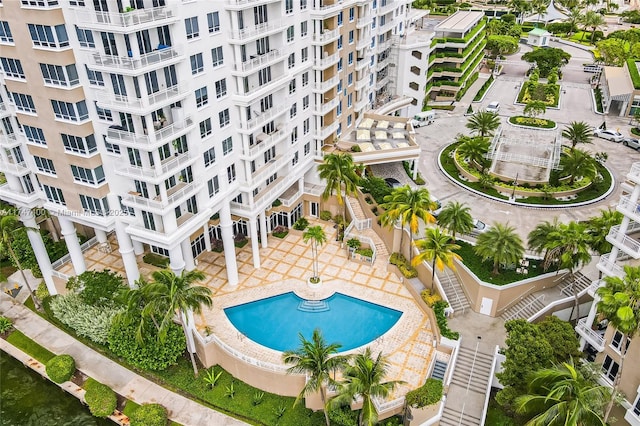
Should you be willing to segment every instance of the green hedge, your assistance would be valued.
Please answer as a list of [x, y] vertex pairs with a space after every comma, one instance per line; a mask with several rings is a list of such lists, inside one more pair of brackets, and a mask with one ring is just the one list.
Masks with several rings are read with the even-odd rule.
[[422, 386], [407, 393], [405, 397], [405, 401], [408, 406], [416, 408], [421, 408], [438, 403], [442, 399], [443, 391], [443, 384], [441, 380], [432, 378], [428, 378]]
[[159, 404], [143, 404], [134, 410], [132, 414], [129, 416], [130, 422], [130, 426], [166, 426], [168, 419], [168, 414], [166, 408]]
[[98, 417], [107, 417], [112, 414], [116, 408], [117, 402], [117, 397], [114, 391], [109, 387], [91, 378], [90, 378], [84, 383], [84, 388], [86, 391], [84, 398], [93, 416]]
[[447, 323], [447, 319], [445, 313], [445, 309], [449, 306], [447, 302], [443, 301], [438, 301], [434, 303], [433, 308], [440, 333], [443, 337], [454, 340], [458, 340], [460, 336], [458, 332], [450, 330]]
[[551, 120], [541, 118], [521, 116], [513, 116], [509, 118], [509, 122], [513, 124], [523, 126], [536, 128], [551, 129], [555, 127], [556, 123]]
[[596, 104], [596, 108], [597, 112], [601, 113], [605, 112], [603, 111], [602, 100], [603, 102], [601, 89], [597, 86], [594, 90], [594, 95]]
[[638, 136], [640, 136], [640, 129], [636, 128], [637, 127], [632, 127], [630, 131], [633, 135]]
[[74, 360], [72, 356], [65, 354], [58, 355], [49, 360], [46, 364], [46, 373], [52, 381], [59, 384], [68, 381], [74, 373], [76, 368]]
[[456, 95], [456, 100], [458, 101], [463, 97], [466, 92], [475, 82], [478, 78], [479, 73], [480, 72], [476, 71], [469, 77], [465, 84], [465, 85], [462, 90], [459, 91]]
[[151, 252], [143, 255], [143, 261], [148, 264], [162, 268], [168, 268], [170, 263], [170, 258]]
[[409, 162], [407, 161], [403, 161], [403, 166], [405, 171], [410, 179], [411, 179], [418, 185], [423, 185], [426, 183], [424, 179], [420, 173], [418, 172], [416, 176], [416, 179], [413, 179], [413, 173], [411, 170], [411, 166]]
[[635, 89], [640, 89], [640, 74], [638, 71], [636, 64], [636, 60], [633, 58], [628, 58], [626, 62], [628, 67], [631, 79]]
[[494, 78], [493, 79], [493, 74], [492, 74], [483, 85], [478, 92], [474, 98], [473, 101], [481, 101], [486, 91], [488, 90], [492, 83]]
[[401, 253], [395, 252], [391, 254], [389, 259], [389, 263], [398, 267], [398, 268], [405, 278], [416, 278], [418, 275], [417, 271]]

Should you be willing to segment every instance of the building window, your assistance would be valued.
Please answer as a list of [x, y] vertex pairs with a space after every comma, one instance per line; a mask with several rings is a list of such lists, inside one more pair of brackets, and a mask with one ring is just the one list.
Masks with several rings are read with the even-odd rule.
[[0, 60], [1, 65], [4, 72], [7, 77], [11, 77], [25, 80], [25, 76], [21, 63], [22, 62], [18, 59], [1, 57]]
[[353, 83], [353, 73], [349, 73], [348, 76], [348, 86], [351, 86]]
[[27, 139], [29, 142], [41, 145], [46, 145], [46, 140], [42, 129], [33, 126], [23, 125], [23, 130]]
[[285, 13], [288, 14], [292, 13], [293, 11], [293, 0], [286, 0], [285, 3]]
[[310, 142], [306, 142], [304, 146], [304, 154], [305, 156], [309, 155], [310, 151]]
[[214, 67], [219, 66], [223, 64], [223, 50], [221, 46], [219, 47], [214, 48], [211, 50], [212, 58], [212, 62]]
[[308, 117], [303, 123], [303, 134], [305, 135], [309, 133], [310, 129], [310, 120]]
[[97, 104], [97, 102], [95, 102], [95, 106], [98, 118], [104, 120], [109, 121], [113, 121], [113, 117], [112, 112], [111, 110], [107, 109], [100, 108]]
[[94, 185], [102, 183], [105, 181], [105, 177], [103, 167], [99, 166], [93, 170], [78, 166], [72, 165], [71, 166], [72, 173], [74, 177], [74, 181]]
[[112, 144], [106, 141], [106, 137], [104, 141], [106, 151], [109, 153], [113, 154], [118, 155], [121, 153], [120, 146], [116, 144]]
[[228, 137], [222, 141], [223, 153], [224, 157], [233, 151], [233, 142], [231, 137]]
[[288, 68], [290, 69], [294, 67], [295, 65], [295, 53], [291, 53], [288, 57]]
[[338, 62], [338, 71], [341, 71], [343, 68], [343, 60], [341, 57]]
[[204, 138], [212, 133], [212, 128], [211, 121], [210, 117], [199, 123], [200, 129], [201, 138]]
[[342, 49], [343, 45], [343, 36], [341, 35], [338, 39], [338, 49]]
[[353, 63], [353, 52], [350, 52], [348, 56], [348, 65], [352, 65]]
[[228, 184], [229, 183], [230, 184], [236, 180], [236, 175], [235, 164], [233, 164], [227, 167]]
[[303, 110], [306, 110], [308, 107], [309, 109], [310, 99], [309, 95], [305, 95], [307, 96], [303, 97]]
[[207, 87], [205, 86], [195, 91], [196, 105], [197, 107], [201, 107], [207, 104], [208, 104], [208, 96]]
[[34, 45], [38, 47], [57, 48], [65, 47], [69, 46], [69, 41], [65, 26], [62, 24], [53, 27], [45, 25], [33, 24], [28, 24], [29, 31]]
[[212, 147], [211, 148], [205, 151], [203, 155], [204, 159], [204, 163], [205, 167], [207, 167], [215, 162], [215, 149], [216, 148]]
[[0, 42], [7, 43], [13, 43], [14, 41], [10, 28], [9, 23], [6, 21], [0, 21]]
[[294, 79], [295, 80], [291, 80], [289, 84], [289, 94], [291, 94], [295, 93], [296, 89], [296, 80]]
[[298, 141], [298, 126], [294, 127], [290, 136], [291, 143], [293, 144]]
[[336, 115], [339, 116], [342, 114], [342, 101], [341, 101], [338, 103]]
[[[149, 212], [145, 211], [141, 211], [144, 225], [145, 229], [156, 231], [155, 220], [153, 214]], [[154, 246], [151, 246], [151, 250], [168, 257], [168, 252], [166, 249]]]
[[352, 115], [349, 115], [347, 118], [347, 127], [351, 127], [352, 123]]
[[298, 163], [299, 159], [299, 154], [296, 150], [292, 159], [292, 166], [294, 166]]
[[301, 37], [303, 37], [307, 36], [308, 32], [308, 23], [307, 21], [303, 21], [302, 23], [301, 21]]
[[337, 91], [338, 93], [342, 92], [343, 87], [342, 80], [343, 79], [340, 79], [337, 86]]
[[347, 98], [348, 109], [349, 108], [352, 106], [353, 93], [350, 93]]
[[76, 68], [74, 64], [63, 66], [47, 64], [40, 64], [41, 70], [45, 84], [64, 86], [73, 86], [79, 84], [79, 80]]
[[52, 175], [56, 175], [56, 171], [52, 160], [43, 157], [35, 156], [34, 155], [34, 160], [38, 170], [41, 172], [47, 173]]
[[197, 16], [195, 17], [186, 18], [185, 21], [186, 35], [187, 39], [190, 39], [195, 38], [199, 36], [199, 29], [198, 20]]
[[43, 184], [42, 186], [48, 200], [53, 203], [61, 205], [66, 205], [66, 203], [61, 189]]
[[216, 97], [219, 98], [223, 97], [227, 94], [227, 90], [226, 79], [223, 79], [216, 82], [215, 83], [216, 93]]
[[640, 416], [640, 396], [638, 397], [637, 397], [635, 402], [633, 406], [633, 412], [636, 416]]
[[95, 44], [93, 36], [92, 31], [87, 29], [83, 29], [76, 26], [76, 33], [81, 47], [91, 48], [95, 48]]
[[219, 181], [218, 176], [214, 176], [213, 178], [208, 181], [209, 197], [213, 197], [215, 195], [220, 192]]
[[349, 10], [349, 21], [352, 22], [354, 21], [355, 17], [355, 8], [353, 7], [352, 6]]
[[219, 123], [221, 128], [227, 126], [230, 122], [230, 117], [229, 110], [228, 108], [224, 110], [219, 112]]
[[259, 69], [258, 76], [259, 80], [259, 84], [260, 86], [264, 85], [268, 83], [272, 80], [271, 67], [269, 66], [265, 68], [260, 70]]
[[306, 47], [301, 50], [301, 58], [302, 58], [301, 62], [305, 62], [307, 61], [309, 56], [308, 53], [308, 48]]
[[339, 26], [343, 25], [343, 11], [340, 11], [338, 15], [338, 24]]
[[102, 72], [96, 71], [89, 69], [85, 64], [85, 67], [88, 78], [90, 84], [93, 85], [104, 87], [105, 85], [103, 76]]
[[[622, 353], [621, 349], [622, 347], [622, 342], [624, 335], [620, 331], [616, 330], [614, 335], [612, 339], [611, 345], [618, 353]], [[628, 349], [630, 342], [631, 344], [631, 339], [627, 339], [626, 343], [625, 354]]]
[[203, 58], [203, 57], [202, 53], [198, 53], [190, 56], [191, 67], [192, 71], [192, 75], [194, 75], [200, 73], [204, 71]]
[[303, 87], [308, 85], [309, 81], [309, 74], [310, 73], [306, 72], [302, 74], [302, 85]]
[[609, 355], [606, 355], [602, 366], [602, 370], [605, 378], [611, 382], [614, 382], [619, 369], [619, 364], [612, 359]]
[[21, 94], [22, 93], [9, 92], [9, 94], [13, 100], [16, 107], [19, 111], [30, 113], [36, 113], [35, 106], [31, 95]]
[[93, 153], [97, 151], [97, 146], [95, 140], [95, 138], [93, 134], [86, 137], [85, 138], [66, 134], [61, 134], [61, 138], [65, 149], [65, 151], [77, 153], [87, 155]]
[[300, 8], [301, 10], [305, 10], [307, 7], [307, 0], [300, 0]]
[[291, 107], [290, 108], [290, 118], [293, 119], [297, 114], [297, 103], [293, 103]]
[[289, 26], [287, 29], [287, 42], [292, 42], [294, 39], [295, 35], [295, 31], [294, 26]]
[[109, 209], [108, 202], [106, 197], [100, 199], [80, 194], [81, 204], [85, 212], [93, 215], [104, 216], [109, 216]]
[[207, 14], [207, 19], [208, 23], [209, 33], [219, 32], [220, 30], [219, 12], [212, 12]]
[[88, 111], [84, 100], [79, 102], [75, 104], [72, 103], [54, 100], [51, 100], [51, 102], [56, 118], [65, 120], [76, 121], [80, 121], [88, 119]]

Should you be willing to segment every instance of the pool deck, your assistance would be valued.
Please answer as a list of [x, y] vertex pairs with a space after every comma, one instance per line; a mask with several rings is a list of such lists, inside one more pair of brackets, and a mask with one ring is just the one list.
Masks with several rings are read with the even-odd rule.
[[[227, 284], [224, 253], [205, 252], [198, 256], [198, 268], [208, 276], [202, 284], [210, 288], [213, 294], [213, 307], [204, 309], [201, 314], [195, 317], [197, 328], [203, 336], [209, 331], [225, 344], [248, 356], [273, 365], [278, 370], [284, 370], [280, 352], [261, 346], [242, 335], [228, 320], [222, 309], [229, 307], [292, 291], [306, 299], [323, 299], [337, 292], [402, 311], [402, 317], [389, 331], [369, 345], [375, 355], [382, 350], [389, 362], [388, 380], [401, 380], [407, 383], [397, 389], [391, 399], [423, 384], [427, 377], [431, 363], [436, 353], [433, 343], [432, 325], [398, 276], [384, 269], [348, 259], [346, 251], [336, 240], [337, 231], [330, 222], [317, 221], [311, 225], [322, 225], [329, 241], [319, 247], [319, 263], [322, 286], [316, 290], [310, 288], [305, 280], [312, 275], [312, 259], [310, 243], [304, 243], [300, 232], [292, 231], [283, 239], [269, 236], [267, 248], [260, 248], [261, 268], [254, 268], [250, 244], [236, 250], [239, 276], [239, 284], [234, 287]], [[85, 253], [87, 268], [93, 270], [109, 269], [123, 273], [123, 266], [114, 239], [110, 239], [113, 249], [111, 253], [101, 253], [94, 246]], [[139, 260], [142, 276], [148, 276], [157, 268], [143, 263]], [[65, 264], [57, 270], [72, 274], [71, 264]], [[282, 320], [287, 321], [286, 313], [282, 313]], [[359, 352], [359, 348], [346, 353]]]

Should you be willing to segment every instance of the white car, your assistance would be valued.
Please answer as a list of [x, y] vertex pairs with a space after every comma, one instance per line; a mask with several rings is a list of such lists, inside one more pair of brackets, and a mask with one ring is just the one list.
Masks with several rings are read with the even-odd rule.
[[601, 129], [597, 129], [594, 131], [594, 135], [598, 137], [618, 143], [623, 141], [624, 137], [620, 132], [613, 130], [606, 129], [606, 130]]
[[622, 142], [624, 146], [625, 146], [638, 150], [640, 150], [640, 140], [639, 140], [635, 138], [624, 138]]
[[489, 228], [490, 230], [490, 225], [488, 225], [481, 221], [477, 219], [473, 219], [473, 223], [474, 227], [471, 231], [470, 234], [472, 236], [477, 236], [482, 233], [486, 232]]
[[484, 109], [488, 112], [491, 112], [496, 113], [499, 111], [500, 107], [500, 103], [496, 101], [492, 101], [494, 102], [489, 103], [487, 107]]

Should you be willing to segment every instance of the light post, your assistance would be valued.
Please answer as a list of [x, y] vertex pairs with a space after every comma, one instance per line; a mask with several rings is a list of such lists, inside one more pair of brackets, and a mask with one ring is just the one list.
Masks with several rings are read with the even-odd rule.
[[518, 183], [519, 172], [517, 172], [516, 175], [515, 179], [513, 182], [513, 188], [511, 196], [511, 199], [514, 203], [515, 201], [515, 195], [516, 187]]

